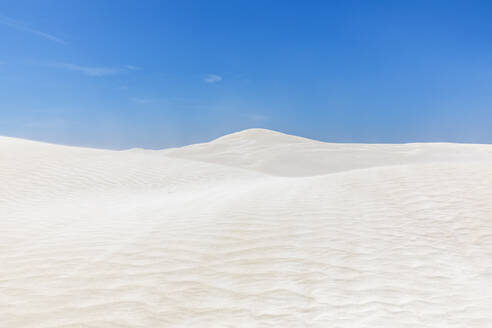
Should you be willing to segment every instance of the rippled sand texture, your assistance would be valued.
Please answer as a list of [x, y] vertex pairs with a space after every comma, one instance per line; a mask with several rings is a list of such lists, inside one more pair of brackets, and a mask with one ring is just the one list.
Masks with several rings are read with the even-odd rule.
[[324, 143], [254, 128], [226, 136], [209, 143], [161, 151], [142, 150], [112, 151], [60, 146], [0, 137], [0, 327], [331, 327], [492, 327], [492, 146], [485, 145], [433, 144], [377, 145]]

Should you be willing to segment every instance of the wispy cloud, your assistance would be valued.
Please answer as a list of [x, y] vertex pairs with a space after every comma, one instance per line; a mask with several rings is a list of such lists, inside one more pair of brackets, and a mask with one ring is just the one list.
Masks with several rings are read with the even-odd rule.
[[0, 14], [0, 25], [3, 25], [19, 31], [30, 33], [44, 39], [54, 42], [62, 44], [66, 44], [65, 41], [51, 34], [30, 27], [26, 24], [22, 22], [13, 19]]
[[249, 120], [257, 122], [263, 122], [268, 120], [269, 119], [268, 116], [267, 116], [260, 114], [250, 114], [247, 116]]
[[135, 103], [140, 105], [152, 103], [156, 100], [153, 99], [145, 98], [131, 97], [130, 100]]
[[36, 65], [51, 67], [73, 71], [77, 72], [93, 77], [100, 77], [119, 74], [122, 73], [137, 69], [136, 66], [130, 66], [134, 68], [129, 68], [129, 64], [121, 67], [95, 66], [85, 66], [71, 63], [59, 62], [32, 62]]
[[110, 67], [96, 67], [82, 66], [74, 64], [66, 63], [55, 63], [48, 66], [80, 72], [86, 75], [95, 77], [99, 77], [103, 76], [114, 75], [123, 72], [125, 69]]
[[140, 67], [132, 65], [124, 65], [124, 68], [128, 70], [137, 70], [141, 69]]
[[209, 74], [205, 76], [203, 80], [206, 83], [217, 83], [223, 80], [223, 78], [221, 76], [213, 74]]

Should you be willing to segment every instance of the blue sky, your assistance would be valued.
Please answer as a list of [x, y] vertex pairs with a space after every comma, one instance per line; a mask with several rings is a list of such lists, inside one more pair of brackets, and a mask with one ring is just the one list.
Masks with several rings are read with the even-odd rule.
[[132, 147], [161, 148], [199, 142], [245, 128], [262, 127], [331, 142], [390, 142], [443, 141], [492, 143], [492, 1], [233, 1], [150, 1], [0, 0], [0, 134], [59, 143], [118, 149]]

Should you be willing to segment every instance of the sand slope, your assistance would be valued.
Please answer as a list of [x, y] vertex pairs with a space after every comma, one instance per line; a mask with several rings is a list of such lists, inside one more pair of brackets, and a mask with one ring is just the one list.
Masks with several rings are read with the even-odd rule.
[[328, 144], [257, 128], [225, 136], [209, 143], [159, 151], [142, 150], [114, 151], [68, 147], [0, 137], [0, 327], [490, 327], [492, 314], [492, 149], [489, 145], [429, 144], [384, 145]]

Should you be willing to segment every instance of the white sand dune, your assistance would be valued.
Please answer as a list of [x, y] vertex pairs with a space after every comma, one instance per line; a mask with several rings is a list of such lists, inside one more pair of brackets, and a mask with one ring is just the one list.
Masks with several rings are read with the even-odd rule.
[[323, 327], [492, 327], [492, 146], [438, 143], [393, 145], [329, 144], [261, 129], [252, 129], [228, 135], [208, 143], [159, 151], [143, 150], [115, 151], [70, 147], [0, 137], [0, 327]]

